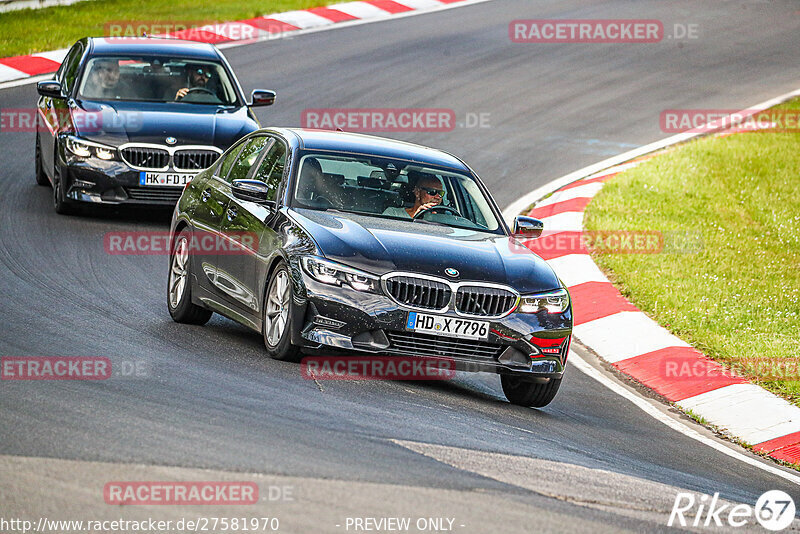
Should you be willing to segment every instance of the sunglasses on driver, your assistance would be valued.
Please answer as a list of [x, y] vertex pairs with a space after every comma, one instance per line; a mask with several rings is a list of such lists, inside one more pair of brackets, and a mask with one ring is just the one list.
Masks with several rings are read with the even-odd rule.
[[435, 196], [444, 197], [444, 191], [438, 189], [423, 187], [419, 187], [420, 190], [426, 193], [431, 196]]

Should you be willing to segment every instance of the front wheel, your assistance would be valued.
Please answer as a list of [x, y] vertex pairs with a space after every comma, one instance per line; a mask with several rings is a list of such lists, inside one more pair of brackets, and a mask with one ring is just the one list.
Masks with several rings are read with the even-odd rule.
[[71, 214], [73, 211], [73, 206], [66, 198], [62, 176], [63, 176], [58, 162], [56, 161], [54, 166], [53, 189], [53, 205], [56, 213], [64, 215]]
[[176, 238], [170, 258], [170, 268], [167, 292], [169, 313], [176, 322], [190, 324], [203, 325], [213, 316], [211, 311], [191, 303], [191, 290], [190, 279], [191, 275], [189, 258], [190, 248], [189, 233], [184, 229]]
[[547, 383], [539, 383], [527, 381], [523, 378], [504, 374], [501, 377], [501, 383], [504, 393], [509, 401], [513, 404], [528, 407], [535, 407], [539, 408], [548, 405], [554, 398], [559, 390], [562, 379], [557, 379], [551, 378]]
[[293, 309], [292, 286], [289, 272], [285, 263], [281, 263], [275, 268], [270, 279], [263, 304], [263, 333], [264, 341], [268, 354], [274, 359], [285, 361], [297, 361], [300, 354], [300, 348], [291, 343], [291, 335], [293, 327]]

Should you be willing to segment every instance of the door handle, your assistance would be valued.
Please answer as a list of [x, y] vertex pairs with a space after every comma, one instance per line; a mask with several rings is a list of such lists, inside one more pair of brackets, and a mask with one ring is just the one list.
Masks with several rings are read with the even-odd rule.
[[203, 191], [201, 195], [201, 199], [203, 202], [207, 202], [211, 196], [211, 192], [210, 188], [208, 188]]
[[236, 209], [234, 208], [228, 208], [227, 213], [227, 218], [230, 222], [231, 221], [236, 217], [238, 213]]

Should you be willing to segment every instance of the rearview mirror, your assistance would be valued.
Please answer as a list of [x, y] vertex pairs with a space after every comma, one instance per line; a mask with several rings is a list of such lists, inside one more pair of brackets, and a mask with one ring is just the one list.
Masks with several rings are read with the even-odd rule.
[[542, 234], [544, 226], [543, 222], [541, 220], [530, 217], [522, 216], [517, 216], [514, 221], [513, 233], [527, 237], [533, 238], [537, 238]]
[[276, 91], [266, 90], [257, 89], [252, 91], [251, 96], [251, 103], [248, 105], [251, 107], [268, 106], [273, 104], [276, 98]]
[[242, 200], [264, 204], [270, 202], [270, 197], [273, 189], [265, 183], [258, 180], [238, 179], [232, 181], [232, 193], [235, 198]]
[[44, 81], [37, 82], [37, 91], [39, 95], [47, 97], [58, 98], [64, 98], [62, 91], [62, 86], [58, 81], [52, 80], [48, 80]]

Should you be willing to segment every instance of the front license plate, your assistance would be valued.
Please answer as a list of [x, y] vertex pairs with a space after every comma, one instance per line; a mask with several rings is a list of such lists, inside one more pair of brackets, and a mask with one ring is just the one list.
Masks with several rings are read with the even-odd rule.
[[140, 171], [139, 184], [142, 186], [164, 186], [183, 187], [195, 176], [194, 174], [157, 172], [152, 172]]
[[484, 340], [488, 338], [489, 328], [489, 322], [471, 320], [459, 318], [425, 314], [414, 312], [409, 312], [406, 328], [412, 331], [465, 339]]

